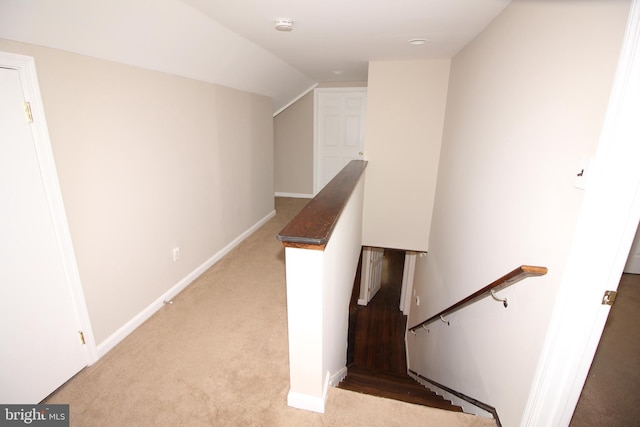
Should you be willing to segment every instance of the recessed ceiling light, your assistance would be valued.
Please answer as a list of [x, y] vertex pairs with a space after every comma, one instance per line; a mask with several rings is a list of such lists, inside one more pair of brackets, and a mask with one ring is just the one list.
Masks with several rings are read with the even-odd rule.
[[293, 21], [289, 19], [281, 18], [283, 19], [277, 19], [274, 23], [275, 25], [275, 29], [278, 31], [289, 32], [293, 30]]
[[426, 39], [419, 38], [415, 39], [412, 39], [408, 41], [409, 44], [418, 46], [426, 44], [428, 40]]
[[341, 70], [337, 70], [333, 71], [333, 74], [338, 75], [344, 74], [343, 73], [343, 71]]

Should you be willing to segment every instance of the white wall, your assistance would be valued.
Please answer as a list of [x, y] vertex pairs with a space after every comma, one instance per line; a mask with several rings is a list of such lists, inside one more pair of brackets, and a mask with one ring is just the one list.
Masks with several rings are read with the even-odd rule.
[[640, 107], [640, 2], [633, 0], [619, 63], [603, 129], [594, 162], [591, 168], [585, 195], [565, 272], [555, 305], [550, 325], [523, 421], [522, 426], [554, 425], [561, 426], [569, 424], [585, 382], [611, 307], [601, 303], [605, 290], [617, 290], [640, 218], [640, 169], [637, 165], [640, 154], [640, 123], [637, 118]]
[[424, 251], [428, 249], [429, 233], [438, 167], [449, 76], [450, 60], [374, 62], [369, 63], [369, 75], [365, 140], [365, 160], [369, 161], [365, 201], [363, 244], [368, 246], [394, 248]]
[[314, 91], [311, 91], [286, 109], [274, 117], [274, 150], [275, 172], [275, 188], [276, 194], [284, 196], [305, 196], [309, 198], [313, 196], [314, 150], [313, 142], [314, 134]]
[[346, 374], [346, 359], [348, 339], [349, 304], [354, 284], [358, 262], [362, 247], [362, 218], [366, 176], [368, 169], [367, 165], [367, 171], [363, 172], [347, 204], [340, 215], [340, 219], [324, 251], [325, 259], [323, 274], [323, 301], [325, 302], [323, 312], [323, 340], [325, 347], [323, 354], [323, 368], [332, 380], [332, 385], [336, 385], [339, 380], [338, 376]]
[[288, 404], [294, 407], [323, 413], [329, 385], [336, 385], [346, 374], [346, 362], [349, 304], [361, 249], [362, 235], [362, 214], [365, 183], [365, 173], [363, 173], [342, 212], [329, 241], [323, 251], [290, 247], [285, 247], [290, 377], [290, 389], [288, 395]]
[[509, 299], [508, 310], [489, 298], [449, 317], [450, 326], [438, 322], [409, 340], [411, 367], [425, 376], [496, 407], [504, 426], [520, 424], [558, 289], [562, 278], [584, 193], [573, 186], [582, 159], [594, 155], [603, 122], [629, 8], [628, 1], [560, 2], [513, 1], [488, 28], [453, 59], [428, 256], [417, 259], [415, 288], [422, 305], [412, 305], [409, 323], [413, 325], [477, 290], [521, 264], [548, 266], [548, 276], [526, 280], [501, 293]]
[[24, 42], [173, 74], [267, 96], [273, 98], [273, 111], [278, 111], [293, 99], [314, 85], [314, 81], [269, 51], [233, 32], [187, 2], [168, 0], [111, 0], [107, 2], [67, 0], [58, 0], [54, 3], [47, 0], [2, 0], [0, 17], [0, 38]]
[[[147, 315], [161, 305], [161, 297], [193, 275], [194, 271], [210, 262], [246, 231], [272, 214], [274, 209], [272, 102], [270, 98], [193, 80], [56, 50], [0, 39], [0, 50], [34, 57], [64, 202], [96, 342], [105, 351]], [[181, 258], [173, 263], [171, 249], [180, 245]]]

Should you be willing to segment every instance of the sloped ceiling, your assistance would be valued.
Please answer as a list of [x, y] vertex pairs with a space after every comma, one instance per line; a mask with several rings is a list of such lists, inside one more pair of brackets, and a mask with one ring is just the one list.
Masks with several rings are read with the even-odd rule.
[[[370, 60], [406, 60], [451, 57], [472, 39], [507, 6], [510, 0], [327, 0], [79, 0], [0, 0], [0, 37], [87, 55], [227, 86], [272, 97], [275, 112], [320, 81], [364, 81], [367, 77], [367, 65]], [[275, 31], [273, 23], [278, 17], [294, 20], [294, 31], [286, 33]], [[408, 39], [424, 38], [429, 41], [423, 46], [408, 45]]]

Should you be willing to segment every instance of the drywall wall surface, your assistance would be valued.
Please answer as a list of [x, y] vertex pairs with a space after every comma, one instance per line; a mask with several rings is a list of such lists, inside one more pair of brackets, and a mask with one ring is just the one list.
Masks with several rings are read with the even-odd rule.
[[379, 61], [370, 63], [365, 138], [365, 160], [369, 160], [365, 193], [363, 245], [414, 250], [427, 250], [440, 152], [450, 66], [450, 60], [431, 60], [427, 61]]
[[[273, 211], [273, 135], [272, 102], [270, 98], [212, 84], [48, 48], [0, 39], [0, 50], [34, 57], [64, 202], [95, 339], [99, 345], [147, 308], [167, 291]], [[174, 247], [180, 247], [180, 259], [173, 261]]]
[[169, 0], [161, 0], [150, 3], [145, 0], [113, 0], [106, 2], [79, 2], [75, 0], [59, 0], [54, 3], [44, 0], [33, 0], [28, 2], [14, 1], [3, 1], [0, 17], [0, 38], [49, 47], [181, 76], [263, 95], [273, 98], [273, 111], [279, 111], [316, 82], [274, 54], [230, 30], [188, 2]]
[[287, 399], [289, 406], [323, 413], [329, 385], [336, 385], [346, 374], [346, 346], [348, 339], [349, 304], [361, 248], [362, 213], [365, 177], [363, 173], [344, 206], [329, 240], [324, 250], [285, 247], [286, 265], [288, 333], [289, 344], [290, 386]]
[[555, 2], [515, 1], [453, 59], [428, 255], [417, 259], [414, 288], [422, 304], [412, 303], [409, 324], [416, 324], [486, 285], [520, 265], [525, 264], [549, 267], [547, 276], [527, 279], [498, 294], [509, 299], [509, 308], [489, 298], [448, 317], [449, 325], [438, 322], [409, 339], [410, 366], [425, 376], [496, 407], [503, 425], [520, 425], [567, 258], [584, 193], [574, 186], [583, 159], [595, 155], [619, 54], [629, 6], [628, 1]]
[[280, 195], [313, 196], [313, 172], [314, 92], [311, 91], [279, 114], [274, 119], [274, 152], [275, 174], [275, 192]]

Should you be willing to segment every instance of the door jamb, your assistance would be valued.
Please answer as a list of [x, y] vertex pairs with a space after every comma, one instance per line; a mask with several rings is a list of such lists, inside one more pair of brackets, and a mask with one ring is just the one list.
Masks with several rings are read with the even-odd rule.
[[[417, 252], [410, 251], [406, 251], [405, 256], [401, 294], [399, 308], [405, 316], [408, 316], [410, 312], [413, 289], [416, 259]], [[421, 258], [425, 253], [420, 253]]]

